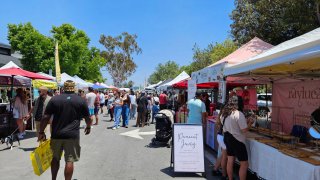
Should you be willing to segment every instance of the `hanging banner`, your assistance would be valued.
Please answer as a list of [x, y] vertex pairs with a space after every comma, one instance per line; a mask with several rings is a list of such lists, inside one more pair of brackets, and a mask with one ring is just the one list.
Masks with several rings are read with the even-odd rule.
[[195, 80], [191, 79], [192, 80], [188, 80], [188, 100], [189, 100], [195, 97], [195, 94], [197, 90], [197, 85]]
[[308, 128], [310, 125], [310, 117], [312, 112], [320, 106], [320, 81], [312, 81], [288, 83], [274, 83], [273, 87], [272, 102], [272, 121], [280, 123], [282, 127], [273, 127], [286, 133], [290, 133], [293, 125], [300, 125], [304, 126]]
[[174, 124], [173, 145], [173, 156], [174, 172], [194, 172], [198, 173], [205, 172], [204, 161], [204, 157], [203, 134], [203, 129], [202, 125], [188, 124]]
[[198, 71], [192, 73], [191, 77], [196, 81], [196, 84], [211, 82], [216, 82], [222, 79], [224, 75], [223, 74], [224, 68], [226, 63], [221, 63], [216, 65], [208, 67], [207, 67]]
[[55, 49], [55, 62], [56, 78], [56, 82], [59, 84], [61, 81], [61, 74], [59, 60], [58, 46], [58, 42], [56, 42]]
[[223, 104], [224, 102], [225, 104], [226, 98], [226, 81], [219, 81], [219, 85], [218, 98], [218, 102]]

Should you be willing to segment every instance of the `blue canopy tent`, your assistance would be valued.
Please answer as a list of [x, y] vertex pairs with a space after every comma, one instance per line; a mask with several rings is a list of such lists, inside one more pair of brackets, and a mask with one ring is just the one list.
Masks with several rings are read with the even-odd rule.
[[95, 84], [91, 87], [94, 89], [106, 89], [106, 87]]

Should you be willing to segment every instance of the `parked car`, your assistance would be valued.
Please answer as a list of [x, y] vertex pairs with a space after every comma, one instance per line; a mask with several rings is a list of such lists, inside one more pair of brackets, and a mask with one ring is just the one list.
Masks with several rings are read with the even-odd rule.
[[272, 94], [270, 93], [265, 94], [261, 93], [263, 94], [257, 94], [257, 98], [258, 114], [259, 116], [263, 116], [263, 117], [267, 116], [268, 113], [272, 111]]

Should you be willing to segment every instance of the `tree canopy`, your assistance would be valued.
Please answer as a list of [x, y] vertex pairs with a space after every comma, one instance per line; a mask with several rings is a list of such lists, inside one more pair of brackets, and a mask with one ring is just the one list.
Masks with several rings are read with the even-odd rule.
[[228, 39], [221, 43], [216, 43], [214, 44], [210, 43], [206, 48], [202, 49], [200, 49], [195, 43], [193, 50], [193, 60], [190, 65], [183, 66], [180, 68], [180, 72], [185, 71], [189, 74], [193, 72], [197, 71], [206, 67], [222, 59], [228, 55], [233, 52], [238, 48], [232, 40]]
[[159, 82], [159, 81], [163, 81], [167, 79], [174, 78], [179, 74], [180, 69], [178, 64], [174, 61], [166, 61], [168, 62], [164, 63], [165, 64], [159, 63], [155, 69], [155, 70], [150, 76], [148, 80], [149, 83], [151, 84], [155, 84]]
[[236, 43], [240, 45], [247, 42], [256, 36], [269, 43], [275, 45], [303, 34], [320, 26], [319, 4], [319, 0], [271, 0], [235, 0], [235, 8], [230, 16], [233, 21], [231, 25], [231, 33]]
[[21, 63], [22, 63], [24, 69], [36, 72], [42, 71], [47, 73], [49, 69], [55, 69], [54, 58], [54, 53], [55, 41], [58, 41], [59, 45], [59, 56], [61, 72], [65, 72], [71, 75], [77, 75], [84, 79], [94, 81], [101, 81], [103, 80], [100, 69], [104, 64], [104, 59], [100, 57], [100, 52], [96, 47], [88, 48], [90, 40], [84, 31], [78, 30], [70, 24], [63, 24], [57, 27], [53, 25], [51, 32], [52, 36], [45, 36], [33, 27], [31, 23], [24, 24], [8, 24], [8, 39], [13, 49], [19, 51], [22, 55]]
[[139, 54], [143, 51], [138, 45], [137, 40], [137, 35], [132, 35], [124, 31], [122, 34], [114, 37], [110, 36], [101, 35], [99, 42], [107, 49], [101, 52], [101, 56], [106, 60], [106, 65], [107, 69], [113, 80], [113, 84], [118, 87], [126, 81], [128, 77], [130, 77], [135, 71], [137, 67], [133, 59], [133, 54]]

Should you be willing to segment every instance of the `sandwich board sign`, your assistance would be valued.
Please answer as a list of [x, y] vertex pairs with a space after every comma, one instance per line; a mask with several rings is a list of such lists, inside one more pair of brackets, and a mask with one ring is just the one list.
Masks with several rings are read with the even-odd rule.
[[186, 172], [203, 173], [205, 172], [204, 157], [203, 134], [202, 125], [198, 124], [174, 124], [173, 135], [173, 160], [174, 172]]

